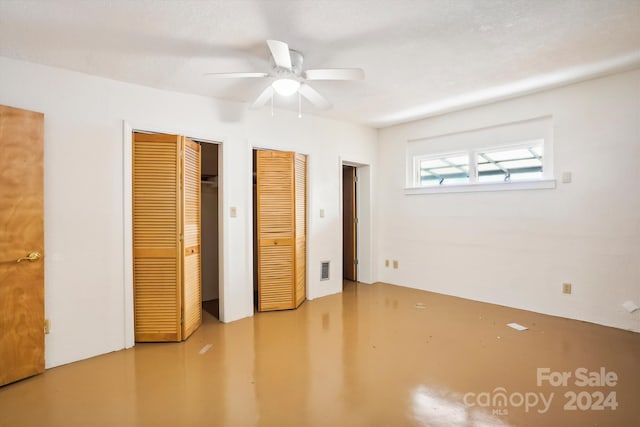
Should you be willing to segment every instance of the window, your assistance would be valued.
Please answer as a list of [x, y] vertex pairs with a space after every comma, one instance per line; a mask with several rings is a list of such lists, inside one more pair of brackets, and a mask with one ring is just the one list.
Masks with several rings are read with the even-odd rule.
[[407, 140], [406, 148], [405, 191], [406, 195], [419, 194], [514, 190], [555, 188], [553, 153], [553, 116], [542, 116], [533, 118], [463, 130], [444, 128], [447, 132], [425, 136]]
[[420, 186], [467, 183], [469, 182], [469, 157], [467, 153], [458, 153], [447, 155], [431, 156], [424, 158], [417, 158], [419, 175], [418, 180]]
[[542, 140], [515, 148], [515, 147], [477, 151], [477, 182], [506, 182], [520, 180], [539, 180], [543, 178], [543, 149]]
[[414, 187], [435, 187], [492, 183], [503, 183], [535, 181], [542, 181], [545, 177], [543, 171], [544, 163], [544, 140], [538, 139], [530, 141], [513, 144], [449, 153], [414, 156], [414, 164], [415, 178]]

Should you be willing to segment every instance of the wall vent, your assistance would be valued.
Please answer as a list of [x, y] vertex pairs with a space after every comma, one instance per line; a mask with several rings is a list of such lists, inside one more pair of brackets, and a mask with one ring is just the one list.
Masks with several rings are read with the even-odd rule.
[[322, 262], [321, 263], [321, 276], [320, 281], [329, 280], [330, 262], [328, 261], [324, 261]]

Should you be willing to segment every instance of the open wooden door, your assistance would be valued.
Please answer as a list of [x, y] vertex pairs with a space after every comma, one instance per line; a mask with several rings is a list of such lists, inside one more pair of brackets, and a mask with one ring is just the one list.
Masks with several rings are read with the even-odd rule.
[[295, 308], [305, 300], [306, 284], [306, 157], [292, 152], [266, 151], [256, 151], [256, 216], [258, 259], [258, 311], [278, 310]]
[[180, 238], [181, 208], [180, 179], [182, 138], [178, 135], [148, 134], [135, 132], [133, 136], [133, 259], [135, 341], [180, 341], [182, 337], [181, 318], [181, 265], [182, 255]]
[[356, 168], [351, 166], [343, 166], [343, 278], [352, 281], [357, 281], [357, 222], [356, 199]]
[[0, 386], [44, 372], [44, 263], [42, 257], [44, 247], [43, 164], [43, 142], [44, 114], [0, 105], [0, 326]]
[[183, 297], [182, 312], [182, 339], [188, 338], [202, 323], [201, 269], [201, 146], [187, 138], [183, 138], [182, 180], [183, 184], [182, 198], [183, 218], [182, 225], [183, 245], [184, 249], [182, 253], [183, 259], [182, 293]]
[[135, 341], [180, 341], [189, 337], [202, 322], [201, 299], [201, 192], [200, 182], [201, 152], [200, 145], [180, 135], [150, 134], [134, 132], [133, 137], [133, 238], [134, 264], [133, 268]]

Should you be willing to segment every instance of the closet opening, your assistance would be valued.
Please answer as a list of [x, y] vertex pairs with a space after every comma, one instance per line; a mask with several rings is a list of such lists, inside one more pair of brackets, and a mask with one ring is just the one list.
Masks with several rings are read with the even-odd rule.
[[220, 321], [219, 299], [219, 193], [218, 188], [219, 166], [219, 144], [200, 142], [201, 146], [201, 245], [202, 267], [201, 272], [202, 294], [202, 309]]

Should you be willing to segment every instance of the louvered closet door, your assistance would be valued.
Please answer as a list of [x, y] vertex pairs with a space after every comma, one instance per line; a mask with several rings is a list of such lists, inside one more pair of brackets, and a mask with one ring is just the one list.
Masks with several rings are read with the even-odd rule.
[[181, 341], [181, 335], [181, 259], [180, 230], [179, 225], [181, 221], [180, 178], [180, 150], [182, 142], [181, 137], [174, 135], [150, 134], [134, 133], [133, 144], [133, 241], [134, 263], [133, 269], [134, 285], [135, 341]]
[[257, 191], [257, 227], [258, 249], [258, 307], [260, 311], [288, 309], [295, 307], [294, 261], [294, 217], [295, 213], [294, 184], [294, 152], [259, 151], [256, 153]]
[[300, 305], [306, 298], [306, 177], [307, 173], [306, 162], [306, 156], [301, 154], [296, 153], [295, 156], [295, 295], [296, 307]]
[[183, 300], [183, 314], [182, 339], [189, 337], [198, 327], [202, 321], [201, 274], [201, 146], [187, 138], [183, 138], [184, 143], [183, 158], [183, 228], [182, 232], [184, 237], [183, 248], [183, 288], [182, 292]]

